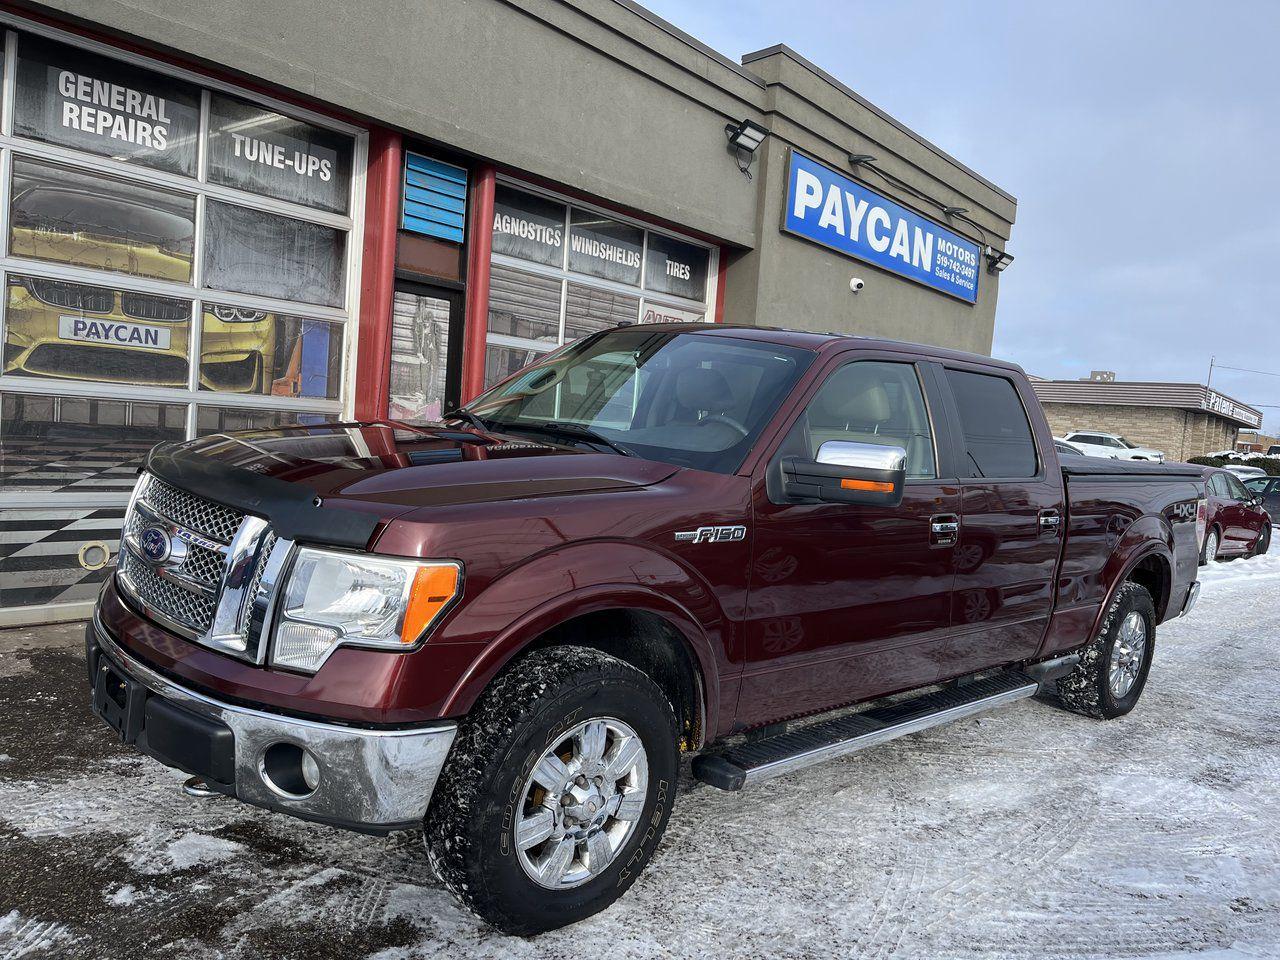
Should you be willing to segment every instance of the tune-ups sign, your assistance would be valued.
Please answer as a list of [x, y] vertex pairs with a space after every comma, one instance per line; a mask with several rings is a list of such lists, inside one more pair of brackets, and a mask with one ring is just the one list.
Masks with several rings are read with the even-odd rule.
[[976, 302], [981, 253], [977, 244], [911, 211], [819, 163], [792, 150], [790, 157], [784, 230], [924, 284], [971, 303]]

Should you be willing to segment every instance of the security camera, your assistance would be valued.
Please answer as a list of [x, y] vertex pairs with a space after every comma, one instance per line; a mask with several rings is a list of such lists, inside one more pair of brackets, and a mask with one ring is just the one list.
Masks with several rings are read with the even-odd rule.
[[850, 278], [849, 286], [852, 293], [856, 294], [862, 290], [865, 285], [865, 281], [857, 277]]

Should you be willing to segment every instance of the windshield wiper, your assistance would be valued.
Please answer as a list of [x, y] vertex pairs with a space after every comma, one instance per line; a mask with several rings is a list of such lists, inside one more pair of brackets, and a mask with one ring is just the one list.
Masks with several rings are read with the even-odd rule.
[[461, 407], [448, 414], [445, 418], [447, 420], [460, 420], [480, 429], [488, 432], [491, 428], [485, 420], [471, 411]]
[[573, 437], [607, 447], [620, 455], [630, 457], [637, 456], [634, 452], [591, 428], [577, 423], [557, 421], [549, 421], [541, 424], [502, 424], [503, 429], [518, 430]]

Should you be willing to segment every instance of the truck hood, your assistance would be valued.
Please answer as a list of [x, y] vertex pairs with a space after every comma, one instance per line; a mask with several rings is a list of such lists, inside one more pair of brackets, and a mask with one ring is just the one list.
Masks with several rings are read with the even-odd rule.
[[216, 434], [181, 445], [176, 452], [185, 457], [195, 455], [273, 479], [305, 486], [327, 505], [373, 512], [389, 520], [416, 508], [633, 489], [659, 482], [676, 473], [677, 466], [523, 436], [393, 422], [353, 423]]

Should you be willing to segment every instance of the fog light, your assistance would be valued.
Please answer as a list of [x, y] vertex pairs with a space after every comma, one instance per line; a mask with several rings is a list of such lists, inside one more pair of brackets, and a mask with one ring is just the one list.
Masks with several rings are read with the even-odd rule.
[[314, 793], [320, 784], [321, 774], [318, 762], [310, 752], [295, 744], [286, 742], [276, 742], [263, 752], [259, 765], [260, 776], [265, 784], [275, 793], [287, 799], [304, 799]]

